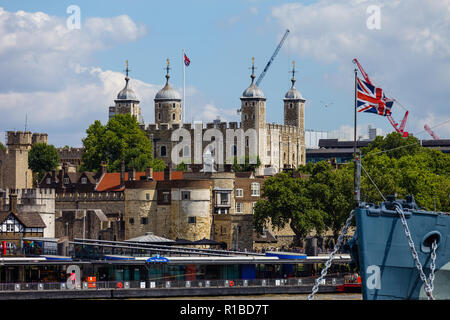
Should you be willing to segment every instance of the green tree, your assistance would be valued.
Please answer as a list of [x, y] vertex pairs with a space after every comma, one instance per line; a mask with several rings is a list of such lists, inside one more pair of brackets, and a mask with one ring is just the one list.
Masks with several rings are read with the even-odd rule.
[[154, 159], [152, 163], [152, 165], [153, 171], [158, 172], [163, 172], [166, 166], [163, 160], [159, 159]]
[[29, 167], [33, 172], [37, 174], [38, 181], [41, 181], [46, 172], [56, 169], [58, 167], [60, 159], [56, 148], [52, 145], [48, 145], [44, 143], [37, 143], [32, 146], [29, 152], [28, 161]]
[[[353, 191], [353, 163], [346, 164], [336, 171], [327, 162], [323, 161], [318, 163], [309, 163], [298, 168], [298, 172], [308, 179], [294, 178], [284, 173], [267, 179], [264, 184], [262, 192], [262, 199], [255, 205], [254, 220], [255, 229], [260, 232], [270, 224], [274, 227], [282, 228], [288, 223], [296, 235], [297, 240], [303, 238], [313, 231], [319, 234], [325, 230], [332, 230], [336, 240], [350, 212], [354, 208]], [[429, 210], [450, 212], [450, 155], [437, 150], [428, 149], [420, 146], [415, 138], [407, 140], [395, 133], [390, 135], [385, 139], [379, 136], [372, 147], [366, 148], [362, 163], [370, 178], [361, 170], [361, 201], [368, 203], [381, 203], [383, 199], [380, 193], [384, 196], [397, 194], [397, 198], [404, 198], [408, 195], [413, 195], [419, 207]]]
[[[440, 151], [421, 147], [418, 143], [414, 143], [414, 139], [409, 142], [402, 145], [400, 149], [384, 152], [377, 148], [373, 148], [363, 157], [362, 164], [372, 179], [373, 183], [363, 172], [361, 178], [361, 193], [363, 201], [378, 203], [382, 201], [380, 191], [383, 196], [397, 194], [398, 198], [403, 198], [407, 195], [413, 195], [418, 205], [427, 210], [437, 210], [448, 211], [450, 208], [449, 203], [450, 185], [450, 155], [444, 153]], [[403, 156], [393, 151], [408, 150], [413, 146], [413, 152], [404, 152]], [[384, 151], [391, 150], [386, 148]], [[377, 189], [373, 184], [377, 185]], [[385, 146], [379, 146], [385, 148]]]
[[233, 167], [232, 167], [234, 172], [246, 172], [253, 171], [261, 166], [261, 162], [259, 156], [257, 156], [256, 160], [256, 164], [250, 164], [249, 155], [245, 156], [244, 163], [239, 164], [238, 162], [238, 158], [236, 157], [234, 157], [233, 162]]
[[152, 167], [153, 163], [151, 142], [139, 125], [135, 118], [128, 114], [124, 115], [117, 115], [110, 119], [104, 127], [97, 119], [86, 131], [87, 137], [82, 140], [85, 151], [82, 158], [82, 163], [81, 170], [90, 171], [98, 171], [101, 167], [101, 162], [105, 161], [109, 172], [120, 171], [122, 159], [124, 160], [126, 168], [134, 167], [137, 171], [143, 171], [148, 166]]
[[375, 149], [379, 149], [381, 151], [385, 151], [389, 157], [394, 158], [400, 158], [406, 155], [412, 155], [420, 152], [421, 147], [418, 139], [412, 136], [404, 137], [398, 132], [392, 132], [385, 137], [377, 136], [375, 140], [368, 145], [370, 146], [361, 148], [361, 151], [363, 155]]
[[312, 196], [314, 194], [329, 197], [329, 190], [317, 181], [311, 183], [310, 179], [295, 178], [286, 173], [281, 173], [278, 175], [267, 179], [264, 184], [262, 192], [262, 199], [256, 203], [254, 213], [254, 224], [256, 231], [260, 233], [271, 224], [273, 228], [283, 229], [287, 223], [295, 233], [297, 243], [311, 232], [315, 231], [320, 234], [324, 231], [326, 216], [322, 206], [318, 205], [319, 199]]
[[177, 171], [183, 171], [183, 172], [187, 171], [187, 164], [186, 164], [183, 162], [182, 162], [178, 164], [176, 168]]
[[6, 150], [5, 146], [0, 142], [0, 151], [5, 150]]

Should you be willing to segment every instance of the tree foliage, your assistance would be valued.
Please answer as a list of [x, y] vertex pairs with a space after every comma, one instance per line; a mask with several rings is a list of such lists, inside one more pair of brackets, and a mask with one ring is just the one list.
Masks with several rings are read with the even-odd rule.
[[243, 160], [245, 161], [239, 161], [244, 163], [238, 163], [238, 157], [234, 157], [233, 162], [233, 167], [232, 167], [234, 172], [246, 172], [253, 171], [261, 166], [261, 162], [259, 156], [256, 157], [256, 163], [254, 164], [250, 164], [250, 158], [247, 154]]
[[6, 149], [4, 145], [0, 142], [0, 151], [5, 150]]
[[134, 117], [128, 114], [124, 115], [117, 115], [110, 119], [107, 124], [103, 126], [97, 119], [86, 131], [87, 137], [82, 140], [85, 150], [82, 159], [82, 163], [81, 170], [88, 171], [99, 171], [102, 161], [106, 162], [108, 171], [116, 172], [121, 170], [121, 163], [124, 159], [127, 170], [132, 167], [139, 171], [143, 171], [148, 166], [153, 167], [152, 145], [150, 140], [143, 131]]
[[362, 164], [373, 181], [380, 191], [378, 192], [373, 184], [365, 174], [362, 174], [362, 181], [361, 188], [362, 200], [366, 202], [378, 203], [382, 201], [381, 192], [384, 196], [389, 195], [397, 194], [398, 198], [403, 198], [407, 195], [413, 195], [418, 205], [427, 210], [450, 211], [449, 197], [450, 191], [450, 155], [442, 153], [441, 151], [419, 147], [419, 149], [412, 153], [397, 158], [394, 156], [390, 157], [389, 152], [380, 154], [378, 149], [374, 149], [363, 158]]
[[[260, 232], [271, 223], [274, 228], [283, 228], [286, 224], [290, 225], [298, 238], [303, 238], [313, 231], [319, 234], [328, 229], [332, 230], [336, 239], [354, 205], [353, 194], [353, 163], [344, 164], [340, 169], [334, 170], [327, 162], [323, 161], [318, 163], [309, 163], [298, 168], [298, 172], [309, 178], [295, 178], [284, 173], [267, 179], [263, 186], [262, 197], [255, 207], [254, 224], [256, 231]], [[363, 150], [362, 164], [370, 178], [361, 170], [361, 201], [369, 203], [379, 203], [383, 200], [380, 193], [384, 196], [397, 194], [397, 198], [403, 198], [407, 195], [413, 195], [419, 207], [430, 210], [449, 212], [450, 208], [449, 198], [450, 192], [450, 155], [437, 150], [421, 147], [417, 139], [413, 137], [404, 138], [396, 133], [391, 133], [386, 138], [380, 137]]]
[[166, 166], [163, 160], [159, 159], [154, 159], [152, 163], [152, 165], [153, 171], [158, 172], [163, 172]]
[[351, 209], [352, 187], [352, 176], [346, 171], [334, 171], [329, 164], [324, 161], [314, 164], [310, 164], [301, 167], [299, 171], [308, 175], [308, 178], [298, 178], [282, 173], [265, 181], [263, 189], [262, 199], [256, 204], [254, 217], [255, 229], [260, 232], [271, 223], [273, 227], [283, 228], [287, 223], [295, 233], [297, 240], [304, 238], [311, 232], [322, 233], [328, 228], [332, 229], [336, 238]]
[[29, 152], [28, 159], [28, 165], [31, 170], [38, 175], [39, 182], [43, 177], [46, 172], [56, 169], [58, 167], [60, 160], [59, 155], [56, 148], [52, 145], [48, 145], [44, 143], [37, 143], [32, 146]]
[[183, 172], [187, 171], [188, 167], [186, 163], [182, 162], [180, 163], [176, 166], [176, 170], [179, 171], [183, 171]]

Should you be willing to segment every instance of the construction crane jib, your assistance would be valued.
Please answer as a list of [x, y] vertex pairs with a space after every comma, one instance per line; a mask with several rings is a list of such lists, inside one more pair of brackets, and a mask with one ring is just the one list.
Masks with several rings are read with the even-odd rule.
[[275, 58], [281, 48], [287, 37], [290, 31], [287, 29], [283, 37], [277, 47], [271, 58], [265, 67], [263, 71], [258, 78], [256, 82], [256, 84], [258, 87], [260, 83], [264, 77], [271, 64]]

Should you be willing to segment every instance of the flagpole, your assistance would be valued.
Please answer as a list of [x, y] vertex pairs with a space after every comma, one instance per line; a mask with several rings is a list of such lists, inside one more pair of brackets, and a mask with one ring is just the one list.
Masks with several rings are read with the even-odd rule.
[[355, 75], [355, 80], [354, 78], [355, 83], [354, 102], [354, 151], [353, 155], [354, 159], [354, 189], [353, 187], [354, 193], [354, 198], [356, 202], [358, 202], [359, 196], [359, 190], [357, 190], [356, 171], [357, 173], [357, 155], [356, 151], [357, 147], [357, 70], [355, 67], [354, 71]]
[[182, 50], [182, 58], [183, 76], [183, 123], [186, 123], [186, 117], [185, 119], [186, 113], [186, 108], [185, 91], [185, 63], [184, 58], [185, 54], [184, 51], [184, 47]]

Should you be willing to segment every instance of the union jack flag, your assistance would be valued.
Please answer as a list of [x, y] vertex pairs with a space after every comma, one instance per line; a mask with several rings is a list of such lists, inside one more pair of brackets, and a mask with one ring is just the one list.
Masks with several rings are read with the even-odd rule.
[[190, 60], [186, 55], [185, 53], [184, 55], [184, 64], [187, 66], [191, 65], [190, 64]]
[[368, 112], [373, 113], [384, 116], [387, 116], [391, 114], [391, 109], [393, 105], [394, 101], [387, 98], [384, 94], [382, 89], [376, 87], [369, 83], [357, 78], [357, 112]]

